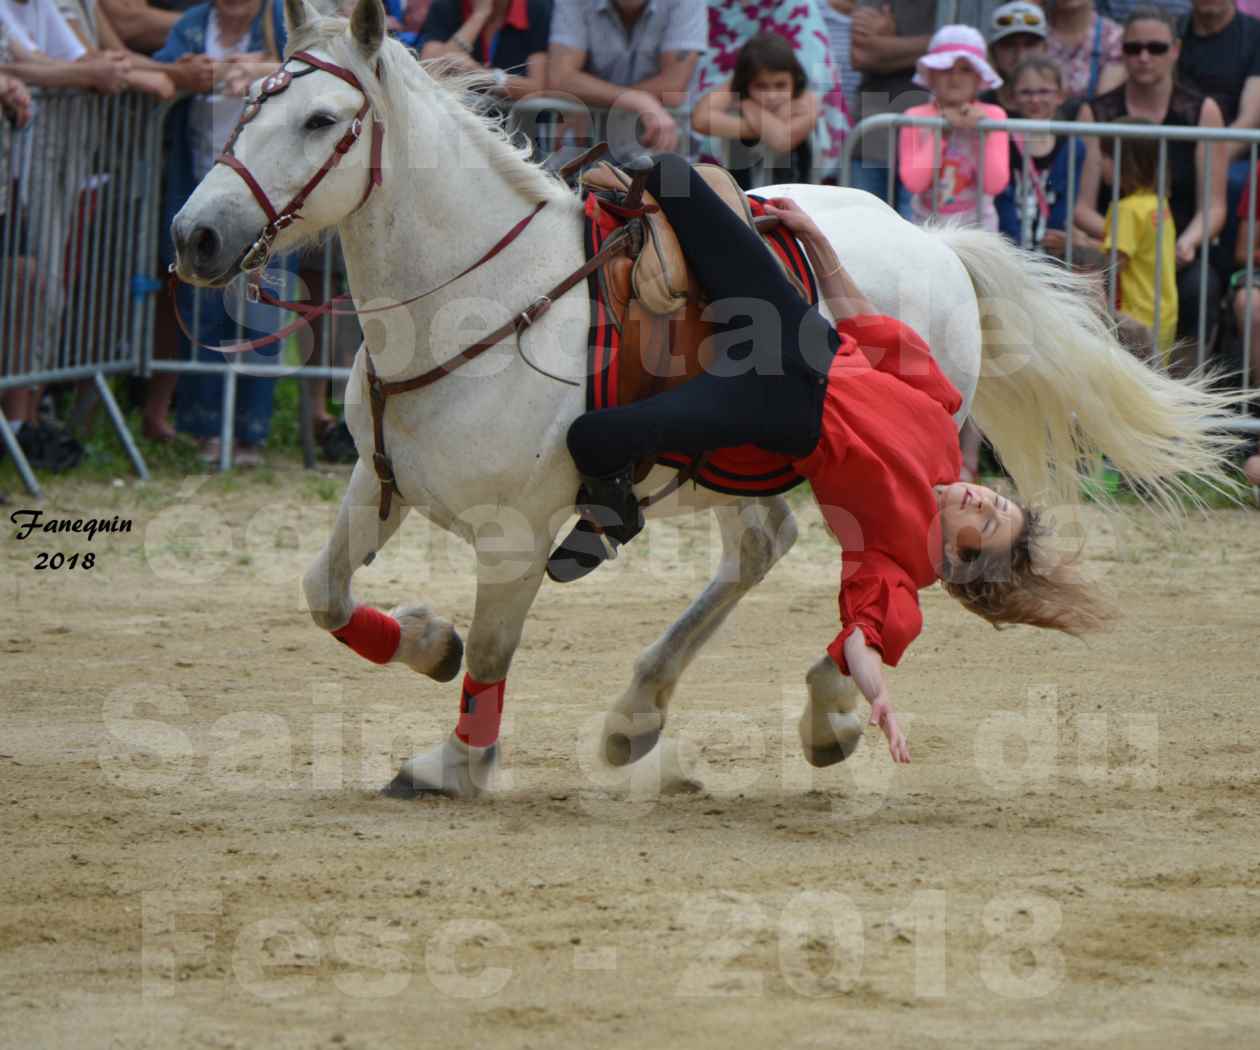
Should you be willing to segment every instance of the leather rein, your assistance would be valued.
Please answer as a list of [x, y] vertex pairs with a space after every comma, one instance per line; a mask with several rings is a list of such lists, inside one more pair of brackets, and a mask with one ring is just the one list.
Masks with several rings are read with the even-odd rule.
[[[540, 202], [475, 262], [442, 283], [399, 302], [373, 308], [355, 309], [352, 294], [338, 295], [317, 306], [280, 299], [262, 285], [262, 276], [278, 234], [298, 219], [309, 196], [359, 140], [370, 108], [367, 94], [355, 73], [303, 51], [292, 54], [281, 68], [263, 80], [258, 95], [247, 104], [217, 160], [239, 175], [269, 220], [239, 265], [248, 278], [246, 299], [296, 313], [299, 319], [264, 338], [213, 348], [223, 353], [243, 353], [276, 343], [326, 314], [362, 316], [404, 307], [441, 290], [487, 263], [519, 237], [548, 202]], [[357, 89], [365, 99], [327, 160], [283, 208], [276, 210], [264, 190], [233, 151], [242, 129], [256, 117], [265, 101], [287, 89], [294, 79], [319, 69], [335, 76]], [[379, 519], [388, 519], [394, 496], [402, 497], [385, 444], [384, 413], [388, 397], [429, 387], [514, 334], [517, 338], [518, 351], [529, 366], [552, 379], [577, 387], [577, 382], [547, 373], [528, 360], [520, 346], [520, 336], [551, 308], [553, 303], [614, 257], [632, 252], [638, 239], [624, 226], [609, 237], [599, 252], [499, 328], [445, 362], [412, 379], [384, 383], [377, 374], [370, 352], [364, 354], [373, 426], [373, 466], [380, 485]], [[370, 179], [354, 212], [364, 207], [374, 188], [382, 183], [381, 161], [384, 131], [383, 124], [373, 115]], [[640, 501], [646, 507], [662, 500], [695, 476], [702, 462], [699, 457], [658, 492]], [[598, 144], [558, 169], [563, 179], [607, 153], [607, 143]], [[176, 316], [187, 337], [195, 342], [176, 306]], [[292, 73], [288, 61], [303, 62], [307, 68]]]

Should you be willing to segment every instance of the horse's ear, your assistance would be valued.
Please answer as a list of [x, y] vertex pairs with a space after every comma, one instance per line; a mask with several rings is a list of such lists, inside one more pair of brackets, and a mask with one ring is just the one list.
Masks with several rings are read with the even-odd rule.
[[386, 13], [382, 0], [358, 0], [351, 18], [350, 26], [352, 36], [367, 57], [371, 57], [378, 51], [384, 39], [386, 26]]
[[305, 0], [284, 0], [284, 10], [286, 30], [286, 35], [291, 36], [306, 23], [321, 18], [320, 12], [313, 7]]

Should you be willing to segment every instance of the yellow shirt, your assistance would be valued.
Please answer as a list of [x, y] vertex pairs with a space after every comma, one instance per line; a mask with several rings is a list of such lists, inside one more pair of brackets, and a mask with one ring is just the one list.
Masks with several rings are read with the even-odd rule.
[[[1162, 208], [1153, 192], [1141, 191], [1119, 199], [1115, 232], [1115, 248], [1129, 258], [1120, 268], [1117, 284], [1117, 309], [1150, 328], [1155, 329], [1155, 297], [1156, 273], [1160, 273], [1160, 303], [1159, 346], [1165, 351], [1175, 342], [1178, 311], [1175, 250], [1176, 230], [1166, 203]], [[1111, 251], [1113, 227], [1113, 208], [1109, 207], [1106, 215], [1103, 248], [1104, 256]], [[1162, 242], [1157, 255], [1157, 237], [1161, 220], [1163, 228]]]

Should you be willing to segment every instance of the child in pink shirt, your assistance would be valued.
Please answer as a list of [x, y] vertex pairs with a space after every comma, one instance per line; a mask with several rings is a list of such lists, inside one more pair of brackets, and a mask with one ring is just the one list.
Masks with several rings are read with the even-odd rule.
[[1009, 184], [1009, 135], [1005, 132], [990, 132], [984, 137], [984, 157], [981, 165], [978, 121], [1006, 119], [1006, 112], [999, 106], [977, 102], [982, 89], [995, 90], [1003, 82], [987, 61], [984, 40], [978, 31], [968, 26], [953, 25], [941, 27], [932, 38], [927, 52], [918, 61], [914, 82], [929, 89], [933, 102], [906, 110], [908, 116], [943, 117], [951, 126], [943, 131], [921, 127], [902, 127], [899, 136], [899, 176], [912, 195], [913, 214], [919, 223], [933, 214], [975, 222], [979, 208], [978, 225], [995, 232], [999, 225], [993, 198]]

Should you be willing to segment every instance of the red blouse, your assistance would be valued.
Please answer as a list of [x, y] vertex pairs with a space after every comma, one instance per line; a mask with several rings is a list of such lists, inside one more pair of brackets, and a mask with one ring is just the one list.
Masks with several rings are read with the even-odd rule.
[[933, 485], [957, 482], [961, 471], [961, 453], [953, 415], [962, 405], [962, 396], [938, 368], [926, 343], [909, 327], [890, 317], [864, 316], [837, 322], [841, 345], [830, 369], [819, 444], [809, 456], [793, 464], [810, 482], [828, 525], [842, 547], [842, 572], [839, 600], [842, 629], [827, 650], [844, 674], [850, 673], [843, 652], [844, 641], [860, 626], [867, 645], [880, 651], [884, 663], [894, 667], [923, 624], [916, 592], [936, 581], [941, 539], [935, 524], [938, 514]]

